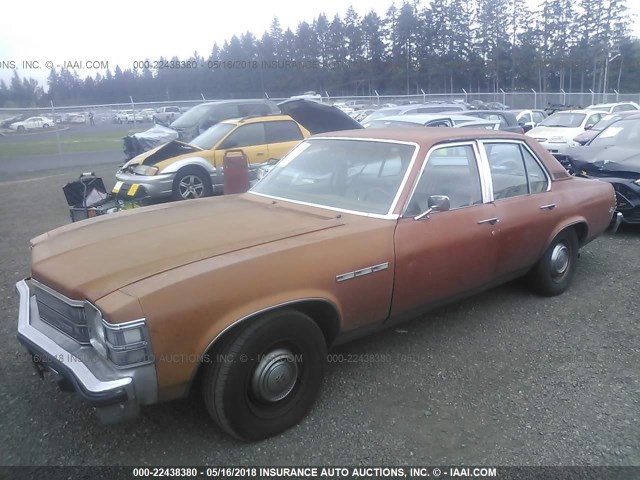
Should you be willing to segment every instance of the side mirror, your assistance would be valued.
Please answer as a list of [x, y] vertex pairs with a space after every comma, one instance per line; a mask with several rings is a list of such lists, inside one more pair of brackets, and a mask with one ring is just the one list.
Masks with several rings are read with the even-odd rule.
[[593, 128], [594, 124], [587, 124], [584, 129], [587, 130], [589, 130]]
[[444, 195], [431, 195], [428, 199], [428, 207], [433, 211], [448, 211], [450, 208], [450, 200], [448, 196]]
[[424, 212], [414, 217], [414, 220], [420, 220], [424, 218], [428, 218], [428, 215], [433, 212], [444, 211], [450, 210], [450, 200], [448, 196], [444, 195], [432, 195], [428, 197], [428, 209]]

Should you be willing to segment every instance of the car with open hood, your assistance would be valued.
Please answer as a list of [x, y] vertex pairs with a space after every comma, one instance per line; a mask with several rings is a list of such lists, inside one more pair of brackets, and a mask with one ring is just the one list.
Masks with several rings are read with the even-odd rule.
[[554, 154], [561, 154], [574, 144], [573, 139], [581, 133], [592, 128], [602, 117], [606, 115], [606, 112], [587, 109], [582, 110], [572, 110], [558, 111], [552, 114], [526, 133], [528, 135], [534, 138], [539, 142], [550, 152]]
[[163, 120], [163, 116], [158, 114], [154, 118], [158, 124], [147, 131], [125, 136], [123, 140], [123, 148], [126, 161], [152, 148], [175, 139], [185, 142], [189, 142], [217, 123], [227, 119], [281, 113], [273, 101], [259, 100], [227, 100], [203, 103], [192, 108], [180, 116], [174, 117], [164, 117], [167, 121]]
[[271, 165], [311, 133], [321, 133], [326, 131], [360, 127], [358, 123], [339, 109], [310, 100], [299, 99], [281, 103], [279, 107], [290, 115], [252, 116], [221, 121], [188, 143], [175, 140], [137, 156], [123, 165], [116, 175], [116, 182], [113, 191], [116, 195], [140, 198], [160, 198], [171, 197], [176, 200], [193, 199], [224, 192], [224, 175], [223, 160], [227, 152], [241, 150], [247, 158], [250, 178], [255, 178], [257, 170], [262, 166]]
[[[276, 434], [298, 423], [310, 409], [321, 387], [328, 348], [525, 274], [534, 289], [544, 295], [559, 295], [568, 288], [575, 273], [579, 248], [597, 238], [609, 225], [615, 205], [613, 188], [607, 183], [573, 177], [532, 138], [498, 131], [444, 128], [409, 128], [401, 129], [362, 129], [323, 133], [302, 141], [247, 193], [150, 206], [89, 219], [51, 231], [31, 240], [31, 276], [15, 285], [19, 293], [18, 338], [31, 354], [37, 370], [51, 372], [63, 388], [75, 392], [109, 422], [137, 416], [143, 406], [186, 396], [197, 388], [217, 426], [242, 440], [257, 440]], [[297, 103], [289, 111], [306, 112]], [[315, 119], [322, 123], [321, 109]]]
[[616, 194], [616, 207], [623, 223], [640, 223], [640, 112], [628, 115], [624, 115], [604, 129], [585, 146], [574, 147], [569, 149], [562, 155], [558, 155], [558, 159], [562, 162], [571, 173], [609, 183], [614, 187]]

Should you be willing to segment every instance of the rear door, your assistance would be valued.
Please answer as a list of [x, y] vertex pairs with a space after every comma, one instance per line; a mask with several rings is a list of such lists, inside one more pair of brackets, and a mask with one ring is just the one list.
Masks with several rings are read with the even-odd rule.
[[[408, 313], [459, 294], [473, 290], [491, 281], [495, 275], [498, 243], [495, 237], [496, 206], [488, 200], [486, 188], [480, 178], [478, 165], [479, 153], [474, 142], [443, 145], [433, 148], [428, 155], [403, 214], [398, 222], [394, 238], [396, 261], [392, 315]], [[448, 211], [433, 212], [421, 218], [415, 219], [428, 210], [434, 195], [446, 195], [451, 206]]]
[[291, 120], [278, 120], [274, 121], [265, 122], [265, 131], [268, 150], [268, 160], [281, 158], [301, 141], [305, 138], [297, 123]]
[[510, 274], [531, 266], [539, 259], [554, 228], [562, 214], [562, 205], [557, 196], [550, 188], [549, 176], [540, 162], [524, 142], [512, 140], [492, 140], [480, 142], [482, 155], [486, 155], [489, 171], [487, 177], [491, 178], [491, 193], [499, 222], [496, 226], [496, 237], [499, 242], [500, 253], [497, 263], [497, 274], [501, 276]]

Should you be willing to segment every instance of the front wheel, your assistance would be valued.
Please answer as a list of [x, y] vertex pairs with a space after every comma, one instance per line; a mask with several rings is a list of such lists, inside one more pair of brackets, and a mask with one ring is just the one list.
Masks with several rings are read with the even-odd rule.
[[177, 173], [173, 183], [173, 188], [172, 195], [175, 200], [184, 200], [201, 198], [212, 195], [212, 189], [211, 182], [204, 173], [192, 167], [180, 171]]
[[569, 286], [575, 272], [579, 246], [577, 236], [573, 229], [566, 229], [558, 234], [551, 243], [540, 260], [536, 264], [529, 274], [529, 280], [533, 289], [539, 293], [546, 296], [554, 296], [563, 293]]
[[203, 396], [207, 408], [214, 421], [225, 431], [236, 438], [247, 441], [255, 441], [273, 436], [297, 424], [309, 411], [321, 387], [326, 359], [326, 343], [321, 330], [310, 317], [297, 311], [288, 309], [263, 315], [227, 339], [216, 352], [215, 358], [210, 357], [203, 378]]

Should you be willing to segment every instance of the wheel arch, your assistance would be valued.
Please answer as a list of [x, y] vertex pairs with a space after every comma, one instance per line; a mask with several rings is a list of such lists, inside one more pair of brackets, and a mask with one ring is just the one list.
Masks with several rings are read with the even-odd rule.
[[543, 251], [544, 252], [558, 235], [563, 231], [567, 229], [573, 229], [577, 235], [579, 247], [582, 247], [585, 243], [588, 237], [589, 229], [586, 219], [582, 218], [574, 218], [569, 221], [557, 226], [552, 232], [545, 244]]
[[307, 315], [316, 323], [322, 332], [328, 349], [337, 337], [341, 329], [342, 322], [338, 309], [334, 303], [324, 298], [308, 298], [290, 301], [256, 311], [237, 320], [225, 328], [212, 339], [199, 357], [200, 361], [192, 373], [187, 388], [187, 394], [191, 393], [200, 383], [201, 378], [205, 363], [203, 360], [210, 354], [214, 353], [224, 340], [252, 321], [266, 313], [282, 310], [291, 309]]

